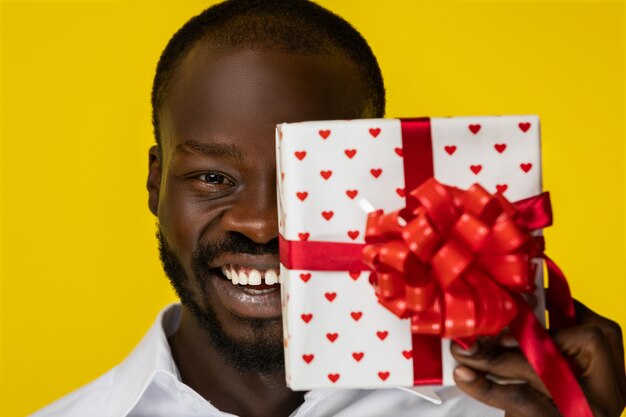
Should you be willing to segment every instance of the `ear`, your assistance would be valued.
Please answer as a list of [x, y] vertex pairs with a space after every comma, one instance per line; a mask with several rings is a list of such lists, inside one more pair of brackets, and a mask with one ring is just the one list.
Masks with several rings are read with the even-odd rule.
[[147, 183], [147, 189], [149, 193], [148, 205], [151, 212], [156, 216], [158, 216], [158, 209], [160, 189], [161, 184], [162, 168], [161, 158], [158, 145], [150, 147], [149, 154], [149, 169]]

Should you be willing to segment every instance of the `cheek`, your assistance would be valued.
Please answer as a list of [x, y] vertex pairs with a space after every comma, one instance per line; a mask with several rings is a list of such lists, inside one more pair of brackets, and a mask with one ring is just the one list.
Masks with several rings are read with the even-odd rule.
[[197, 248], [200, 235], [205, 226], [205, 208], [202, 204], [195, 201], [188, 195], [184, 193], [182, 187], [178, 187], [171, 181], [166, 181], [162, 186], [160, 195], [158, 217], [160, 226], [163, 233], [169, 244], [185, 264], [191, 260], [191, 254]]

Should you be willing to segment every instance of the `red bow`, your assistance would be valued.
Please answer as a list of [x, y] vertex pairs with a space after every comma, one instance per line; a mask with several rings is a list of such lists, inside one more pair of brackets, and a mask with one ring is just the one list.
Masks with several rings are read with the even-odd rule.
[[492, 195], [476, 183], [468, 191], [446, 186], [431, 178], [411, 192], [409, 198], [414, 199], [416, 209], [409, 213], [407, 209], [385, 214], [378, 210], [368, 216], [366, 235], [367, 246], [363, 250], [364, 261], [373, 271], [370, 276], [380, 303], [401, 318], [412, 318], [412, 333], [437, 334], [451, 338], [460, 338], [478, 335], [495, 335], [510, 323], [517, 314], [517, 304], [509, 293], [530, 293], [534, 291], [535, 268], [530, 261], [531, 257], [542, 254], [539, 246], [529, 233], [520, 217], [517, 209], [499, 194]]

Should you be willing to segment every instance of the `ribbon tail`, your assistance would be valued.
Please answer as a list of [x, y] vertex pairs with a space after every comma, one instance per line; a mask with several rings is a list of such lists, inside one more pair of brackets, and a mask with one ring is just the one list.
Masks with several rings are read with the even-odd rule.
[[565, 277], [563, 273], [557, 265], [547, 256], [543, 255], [548, 269], [548, 288], [546, 292], [547, 309], [549, 313], [549, 324], [551, 329], [561, 329], [571, 327], [576, 324], [576, 319], [573, 301], [570, 290]]
[[543, 328], [521, 296], [514, 294], [518, 308], [518, 314], [510, 324], [509, 327], [519, 343], [521, 349], [530, 364], [550, 393], [557, 407], [564, 417], [593, 417], [593, 414], [584, 394], [567, 362], [554, 343], [547, 331]]

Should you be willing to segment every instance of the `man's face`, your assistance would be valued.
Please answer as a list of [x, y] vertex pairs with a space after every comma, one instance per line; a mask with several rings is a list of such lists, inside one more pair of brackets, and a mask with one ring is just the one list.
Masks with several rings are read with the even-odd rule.
[[351, 62], [340, 56], [329, 54], [310, 55], [275, 51], [217, 51], [198, 45], [183, 59], [172, 78], [164, 104], [160, 110], [161, 153], [154, 147], [151, 151], [149, 187], [151, 211], [158, 217], [161, 254], [165, 269], [186, 309], [192, 313], [213, 344], [222, 350], [226, 358], [246, 367], [255, 367], [253, 363], [242, 364], [243, 358], [260, 351], [267, 352], [264, 361], [276, 362], [282, 357], [280, 285], [272, 282], [279, 270], [276, 191], [275, 128], [276, 123], [310, 120], [341, 119], [362, 117], [365, 102], [359, 74]]

